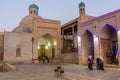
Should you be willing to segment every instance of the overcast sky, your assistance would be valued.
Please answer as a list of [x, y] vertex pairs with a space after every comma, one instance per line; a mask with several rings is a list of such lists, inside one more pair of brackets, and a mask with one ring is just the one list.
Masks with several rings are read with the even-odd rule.
[[[0, 31], [4, 31], [4, 29], [8, 31], [10, 31], [12, 30], [19, 25], [19, 23], [22, 19], [24, 17], [29, 14], [29, 13], [28, 9], [29, 5], [33, 4], [33, 3], [39, 6], [39, 16], [43, 17], [43, 18], [59, 20], [61, 21], [61, 25], [64, 24], [69, 21], [73, 19], [74, 19], [79, 16], [79, 13], [78, 6], [81, 1], [81, 0], [1, 0], [0, 3]], [[110, 12], [115, 10], [120, 9], [120, 0], [82, 0], [84, 3], [85, 1], [86, 7], [86, 14], [93, 16], [97, 16], [96, 17]]]

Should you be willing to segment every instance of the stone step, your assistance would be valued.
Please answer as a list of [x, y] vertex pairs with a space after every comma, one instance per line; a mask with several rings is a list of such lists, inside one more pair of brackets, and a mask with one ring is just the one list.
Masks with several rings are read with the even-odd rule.
[[104, 67], [111, 68], [120, 68], [120, 66], [118, 65], [111, 65], [113, 64], [109, 65], [111, 64], [107, 64], [103, 66], [106, 66]]

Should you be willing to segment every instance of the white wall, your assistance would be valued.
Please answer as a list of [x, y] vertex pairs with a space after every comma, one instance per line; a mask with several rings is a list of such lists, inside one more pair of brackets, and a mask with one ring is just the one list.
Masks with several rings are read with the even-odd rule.
[[[19, 62], [17, 61], [22, 62], [27, 62], [32, 60], [32, 34], [28, 33], [16, 33], [12, 32], [8, 33], [10, 32], [5, 32], [4, 41], [4, 61], [15, 62]], [[16, 50], [18, 46], [18, 44], [21, 48], [21, 56], [20, 57], [16, 57]]]

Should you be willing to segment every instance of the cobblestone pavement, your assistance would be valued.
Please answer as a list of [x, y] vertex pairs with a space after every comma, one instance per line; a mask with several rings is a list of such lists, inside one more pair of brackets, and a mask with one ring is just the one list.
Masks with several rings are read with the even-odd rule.
[[64, 78], [60, 79], [59, 77], [59, 79], [53, 76], [54, 74], [54, 70], [58, 65], [56, 64], [22, 64], [20, 65], [14, 65], [17, 67], [17, 71], [11, 72], [0, 72], [0, 80], [77, 80], [73, 78], [75, 77], [75, 75], [81, 76], [81, 79], [79, 80], [89, 80], [87, 79], [92, 80], [120, 80], [120, 69], [110, 68], [112, 69], [108, 68], [104, 68], [106, 69], [104, 71], [96, 70], [95, 67], [93, 71], [88, 70], [86, 66], [80, 66], [72, 64], [62, 64], [59, 66], [62, 66], [67, 76], [67, 72], [68, 73], [72, 74], [70, 75], [69, 76], [70, 79], [62, 79]]

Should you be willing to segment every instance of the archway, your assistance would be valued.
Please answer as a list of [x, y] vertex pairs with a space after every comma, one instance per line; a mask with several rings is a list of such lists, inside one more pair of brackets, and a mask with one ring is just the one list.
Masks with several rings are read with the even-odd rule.
[[50, 59], [54, 59], [55, 58], [56, 46], [57, 43], [55, 38], [49, 34], [47, 34], [39, 38], [38, 43], [38, 59], [39, 61], [43, 59], [44, 56], [46, 56]]
[[101, 49], [100, 47], [100, 52], [103, 58], [105, 63], [108, 64], [118, 64], [118, 59], [117, 61], [116, 56], [118, 44], [117, 41], [118, 43], [117, 38], [117, 31], [113, 28], [115, 27], [111, 27], [113, 26], [107, 24], [107, 25], [104, 26], [100, 33], [100, 40], [101, 46], [100, 44]]
[[92, 55], [94, 59], [94, 47], [93, 36], [91, 32], [87, 30], [87, 32], [86, 30], [82, 38], [82, 60], [83, 64], [87, 65], [85, 64], [87, 64], [88, 56], [91, 55]]

